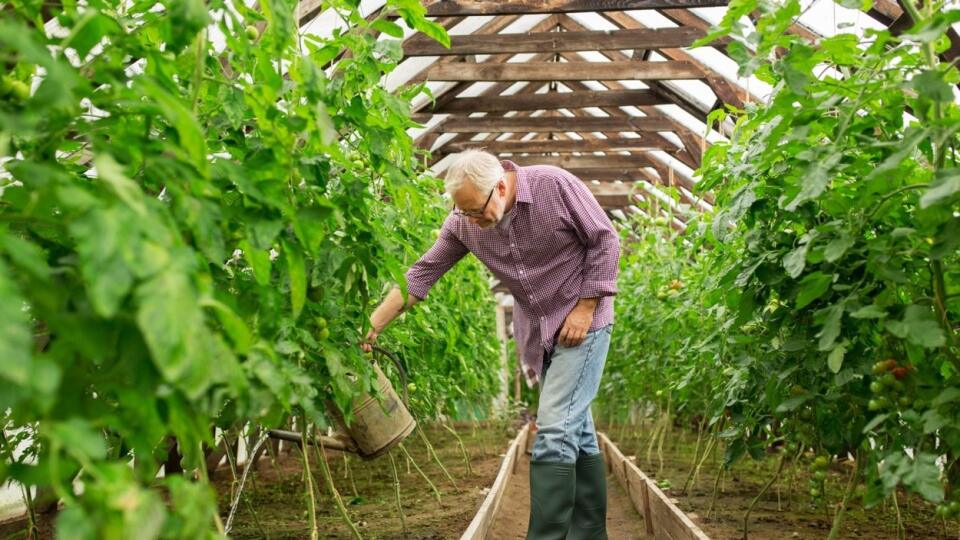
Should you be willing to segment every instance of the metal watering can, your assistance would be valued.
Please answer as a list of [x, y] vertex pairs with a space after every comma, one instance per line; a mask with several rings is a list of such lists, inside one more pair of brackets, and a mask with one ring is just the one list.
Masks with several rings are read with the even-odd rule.
[[[353, 416], [351, 424], [347, 425], [343, 416], [333, 403], [327, 402], [327, 408], [338, 427], [339, 434], [332, 436], [320, 436], [306, 442], [328, 448], [357, 454], [362, 458], [368, 460], [383, 456], [415, 430], [416, 422], [405, 405], [406, 399], [402, 400], [378, 365], [374, 362], [374, 370], [377, 376], [376, 384], [383, 398], [382, 402], [368, 392], [354, 399], [352, 406]], [[267, 433], [272, 438], [298, 443], [302, 442], [301, 434], [293, 431], [271, 430]], [[375, 346], [374, 351], [392, 360], [400, 373], [402, 381], [406, 381], [406, 374], [398, 358], [390, 352]], [[406, 384], [402, 388], [406, 396]]]

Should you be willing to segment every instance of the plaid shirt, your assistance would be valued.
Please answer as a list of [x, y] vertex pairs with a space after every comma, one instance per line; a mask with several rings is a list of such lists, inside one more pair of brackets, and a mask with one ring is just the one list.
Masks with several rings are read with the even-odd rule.
[[566, 318], [580, 298], [599, 298], [590, 330], [601, 328], [613, 322], [613, 295], [617, 293], [616, 281], [619, 253], [618, 234], [586, 185], [569, 172], [555, 166], [533, 166], [521, 167], [510, 161], [502, 161], [503, 169], [516, 172], [516, 201], [509, 226], [484, 229], [469, 222], [468, 218], [451, 214], [446, 218], [437, 241], [406, 273], [408, 293], [422, 300], [440, 277], [469, 252], [475, 254], [511, 292], [515, 300], [513, 318], [517, 352], [525, 368], [527, 377], [539, 379], [545, 353], [553, 350], [555, 340]]

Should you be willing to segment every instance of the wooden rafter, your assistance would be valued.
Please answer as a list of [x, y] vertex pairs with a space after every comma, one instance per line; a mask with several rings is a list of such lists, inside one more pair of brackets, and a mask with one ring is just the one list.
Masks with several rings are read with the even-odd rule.
[[666, 80], [701, 79], [705, 77], [703, 70], [688, 62], [635, 62], [630, 60], [619, 62], [566, 62], [479, 64], [436, 64], [428, 68], [426, 77], [429, 81], [559, 81], [574, 80], [579, 81], [602, 80]]
[[428, 16], [531, 14], [587, 12], [595, 11], [655, 9], [668, 8], [692, 8], [726, 6], [729, 0], [513, 0], [508, 2], [488, 0], [428, 0], [424, 2], [428, 7]]
[[456, 98], [444, 104], [427, 108], [428, 112], [434, 114], [443, 114], [483, 112], [534, 111], [547, 109], [568, 108], [578, 108], [604, 106], [643, 106], [664, 104], [669, 102], [651, 90], [638, 89], [638, 90], [567, 92], [561, 93], [543, 93], [527, 95], [510, 95]]
[[483, 117], [475, 118], [456, 117], [447, 119], [443, 129], [448, 132], [475, 133], [558, 132], [602, 131], [611, 132], [645, 132], [668, 131], [674, 127], [671, 121], [664, 117], [653, 118], [641, 117], [608, 118], [604, 117], [581, 118], [569, 117], [541, 117], [519, 118], [510, 117], [492, 118]]
[[650, 142], [646, 137], [626, 138], [583, 140], [559, 139], [543, 141], [509, 141], [475, 142], [471, 141], [451, 143], [445, 146], [448, 151], [457, 152], [472, 148], [483, 148], [492, 153], [510, 153], [514, 154], [535, 153], [541, 153], [604, 152], [639, 152], [653, 150], [672, 150], [676, 147], [668, 142]]
[[569, 51], [580, 51], [645, 48], [688, 47], [697, 39], [704, 36], [705, 32], [699, 29], [678, 27], [661, 29], [631, 29], [616, 31], [542, 32], [519, 34], [501, 34], [494, 40], [478, 35], [451, 35], [451, 47], [447, 48], [434, 40], [421, 36], [409, 39], [403, 45], [405, 56], [434, 56], [511, 53], [512, 54]]

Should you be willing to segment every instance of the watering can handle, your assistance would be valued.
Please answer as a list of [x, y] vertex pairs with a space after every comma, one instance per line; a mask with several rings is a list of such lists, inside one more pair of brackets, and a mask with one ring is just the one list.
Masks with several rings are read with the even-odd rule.
[[404, 405], [409, 405], [409, 398], [407, 386], [408, 378], [406, 371], [396, 354], [377, 345], [372, 346], [373, 351], [390, 359], [398, 371], [401, 378]]

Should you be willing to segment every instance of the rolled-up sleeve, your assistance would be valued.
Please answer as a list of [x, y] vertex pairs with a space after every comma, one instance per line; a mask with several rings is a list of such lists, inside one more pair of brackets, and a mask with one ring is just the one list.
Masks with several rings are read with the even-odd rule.
[[617, 291], [616, 281], [619, 262], [619, 237], [608, 217], [586, 185], [574, 176], [570, 175], [559, 182], [561, 199], [565, 205], [580, 241], [586, 246], [583, 277], [580, 298], [592, 298], [616, 295]]
[[416, 263], [409, 268], [405, 275], [407, 282], [407, 292], [421, 300], [425, 298], [434, 284], [461, 259], [468, 253], [468, 249], [453, 232], [456, 222], [456, 218], [450, 215], [441, 228], [436, 242]]

